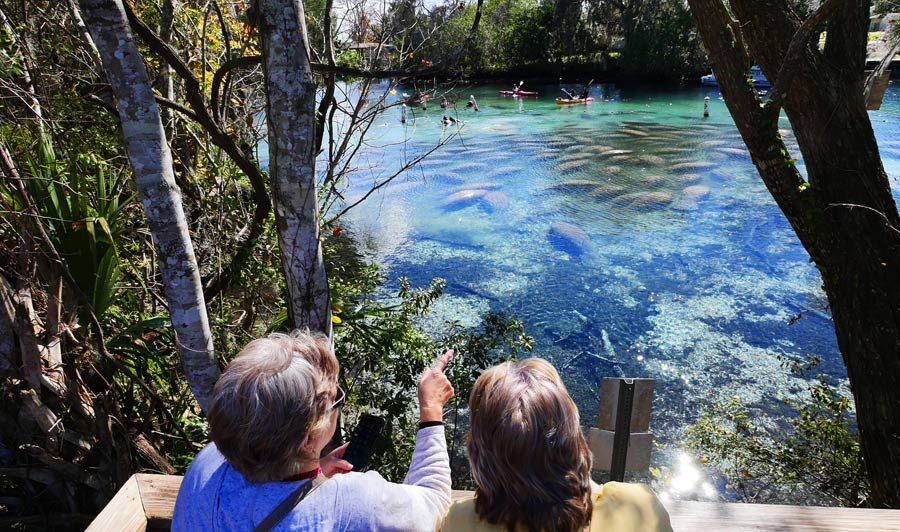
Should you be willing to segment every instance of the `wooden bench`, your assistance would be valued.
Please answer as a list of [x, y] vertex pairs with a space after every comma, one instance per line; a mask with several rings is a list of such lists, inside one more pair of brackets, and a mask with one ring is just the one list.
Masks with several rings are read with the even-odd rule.
[[[676, 501], [666, 504], [675, 532], [713, 531], [744, 532], [785, 531], [798, 532], [900, 532], [900, 510], [890, 510], [748, 504]], [[86, 532], [136, 532], [169, 530], [175, 501], [182, 477], [150, 474], [136, 474], [130, 478], [88, 528]], [[472, 492], [453, 491], [454, 501], [472, 497]]]

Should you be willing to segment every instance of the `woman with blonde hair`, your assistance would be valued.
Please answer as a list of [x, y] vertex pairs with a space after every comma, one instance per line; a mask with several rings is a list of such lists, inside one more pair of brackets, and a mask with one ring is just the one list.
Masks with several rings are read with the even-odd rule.
[[668, 514], [650, 490], [643, 486], [612, 482], [599, 486], [590, 480], [592, 456], [581, 430], [578, 411], [554, 367], [544, 359], [530, 358], [517, 362], [503, 363], [484, 372], [474, 385], [469, 400], [471, 430], [467, 445], [470, 464], [477, 486], [475, 497], [453, 504], [443, 522], [443, 532], [482, 531], [559, 531], [672, 532]]

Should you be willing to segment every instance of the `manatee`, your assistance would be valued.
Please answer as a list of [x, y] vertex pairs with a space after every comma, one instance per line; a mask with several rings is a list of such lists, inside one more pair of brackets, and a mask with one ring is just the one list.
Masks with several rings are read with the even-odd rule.
[[581, 168], [588, 164], [588, 161], [583, 159], [579, 160], [571, 160], [557, 165], [555, 169], [564, 172]]
[[749, 152], [745, 149], [736, 148], [732, 147], [723, 147], [718, 149], [719, 151], [730, 155], [743, 156], [749, 156]]
[[601, 156], [606, 157], [610, 157], [624, 155], [629, 155], [633, 153], [633, 151], [629, 150], [617, 149], [613, 149], [600, 153]]
[[696, 162], [684, 162], [672, 165], [669, 169], [673, 171], [692, 170], [701, 170], [714, 168], [716, 166], [714, 163], [706, 162], [694, 161]]
[[708, 195], [710, 191], [709, 187], [704, 185], [694, 185], [686, 187], [682, 190], [682, 194], [686, 197], [699, 199]]
[[494, 211], [507, 209], [510, 205], [510, 200], [504, 193], [497, 191], [493, 191], [486, 194], [482, 198], [489, 210]]
[[498, 183], [494, 182], [478, 182], [476, 183], [467, 183], [450, 188], [448, 192], [454, 193], [467, 190], [496, 190], [502, 187], [502, 185]]
[[720, 140], [712, 140], [708, 141], [700, 142], [700, 146], [704, 148], [710, 148], [722, 146], [726, 145], [728, 141]]
[[639, 137], [648, 137], [649, 133], [635, 129], [631, 128], [626, 129], [624, 128], [619, 130], [619, 132], [627, 135]]
[[615, 149], [610, 146], [598, 145], [594, 146], [592, 146], [584, 148], [586, 150], [595, 153], [601, 153], [609, 151]]
[[621, 205], [627, 205], [633, 207], [661, 207], [670, 203], [673, 199], [673, 195], [667, 192], [655, 191], [650, 192], [639, 192], [622, 195], [614, 199], [613, 202]]
[[623, 167], [615, 165], [611, 165], [603, 168], [602, 171], [603, 174], [616, 174], [620, 172], [621, 172], [622, 168]]
[[600, 185], [596, 187], [589, 192], [589, 196], [597, 198], [608, 198], [620, 194], [626, 190], [625, 186], [614, 184], [606, 184], [604, 185]]
[[665, 181], [665, 177], [658, 175], [649, 175], [642, 177], [639, 181], [640, 183], [646, 185], [653, 185], [661, 183]]
[[557, 184], [549, 187], [554, 190], [567, 189], [588, 187], [592, 187], [596, 185], [596, 182], [590, 180], [582, 179], [572, 179]]
[[661, 165], [665, 163], [665, 159], [659, 156], [655, 155], [651, 155], [647, 154], [648, 155], [642, 155], [637, 157], [637, 160], [640, 162], [651, 165]]
[[670, 209], [678, 211], [690, 211], [698, 209], [698, 205], [696, 199], [683, 196], [681, 196], [671, 203], [669, 206]]
[[440, 206], [445, 209], [455, 209], [462, 208], [485, 195], [489, 191], [482, 189], [466, 189], [452, 194], [440, 202]]
[[552, 222], [549, 231], [548, 238], [553, 246], [557, 249], [575, 255], [580, 255], [589, 249], [592, 243], [590, 238], [585, 231], [574, 225], [564, 222]]
[[688, 183], [700, 180], [703, 177], [699, 174], [688, 173], [677, 176], [677, 180], [682, 183]]
[[488, 167], [488, 165], [484, 163], [480, 162], [466, 162], [455, 167], [455, 170], [471, 170], [484, 169]]

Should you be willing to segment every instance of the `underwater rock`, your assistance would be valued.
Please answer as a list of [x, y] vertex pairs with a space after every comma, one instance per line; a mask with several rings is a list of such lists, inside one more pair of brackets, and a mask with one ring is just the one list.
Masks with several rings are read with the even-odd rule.
[[710, 193], [710, 187], [703, 185], [695, 185], [684, 188], [682, 191], [682, 193], [685, 197], [697, 199], [702, 198], [706, 196]]
[[493, 211], [504, 210], [510, 207], [510, 200], [504, 193], [497, 191], [493, 191], [486, 194], [482, 198], [486, 205], [489, 211]]
[[488, 191], [483, 189], [466, 189], [452, 194], [440, 202], [440, 207], [447, 209], [456, 209], [465, 207], [488, 193]]
[[548, 234], [548, 238], [553, 246], [557, 249], [575, 255], [580, 255], [589, 249], [592, 243], [590, 238], [585, 231], [574, 225], [564, 222], [552, 222]]

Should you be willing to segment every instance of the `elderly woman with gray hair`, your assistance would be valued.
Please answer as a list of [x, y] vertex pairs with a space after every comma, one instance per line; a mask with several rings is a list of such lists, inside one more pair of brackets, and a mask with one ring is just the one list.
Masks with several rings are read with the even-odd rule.
[[410, 468], [403, 484], [389, 483], [376, 472], [352, 473], [353, 465], [342, 459], [346, 444], [322, 457], [322, 452], [335, 430], [339, 410], [346, 397], [337, 383], [339, 366], [326, 338], [298, 331], [290, 335], [276, 334], [250, 342], [231, 362], [215, 386], [208, 413], [211, 442], [197, 456], [186, 473], [176, 501], [172, 524], [172, 531], [280, 530], [329, 531], [384, 530], [433, 530], [450, 503], [450, 470], [442, 419], [443, 406], [454, 392], [443, 371], [453, 352], [449, 351], [420, 378], [418, 390], [420, 422]]

